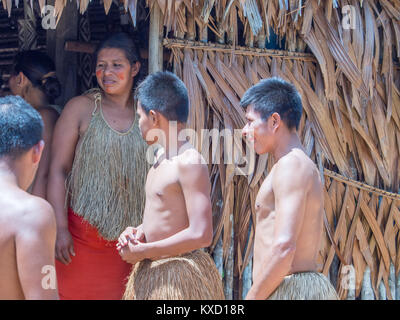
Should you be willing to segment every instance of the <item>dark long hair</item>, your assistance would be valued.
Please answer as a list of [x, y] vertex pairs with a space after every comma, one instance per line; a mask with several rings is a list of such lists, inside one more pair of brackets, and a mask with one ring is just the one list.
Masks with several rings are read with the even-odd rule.
[[30, 80], [33, 86], [40, 89], [45, 95], [49, 103], [53, 103], [56, 98], [60, 96], [61, 92], [61, 85], [55, 74], [55, 65], [51, 58], [45, 53], [38, 51], [31, 50], [29, 51], [23, 51], [18, 53], [15, 58], [13, 67], [12, 74], [16, 75], [21, 72]]

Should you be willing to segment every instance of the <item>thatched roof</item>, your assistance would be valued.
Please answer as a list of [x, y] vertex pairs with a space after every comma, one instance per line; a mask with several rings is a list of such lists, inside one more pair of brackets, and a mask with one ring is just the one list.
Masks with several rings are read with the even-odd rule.
[[[82, 15], [86, 11], [91, 0], [55, 0], [51, 1], [45, 0], [37, 0], [39, 4], [40, 10], [42, 12], [43, 7], [47, 4], [53, 3], [55, 7], [55, 14], [59, 20], [65, 6], [72, 1], [76, 2], [78, 10]], [[113, 2], [116, 3], [120, 2], [124, 4], [125, 10], [130, 12], [131, 15], [134, 22], [136, 21], [136, 10], [137, 0], [102, 0], [106, 14], [108, 13]], [[2, 0], [3, 6], [8, 12], [9, 16], [11, 14], [11, 10], [14, 3], [18, 6], [23, 3], [23, 1], [15, 0]], [[34, 0], [29, 0], [32, 7]]]

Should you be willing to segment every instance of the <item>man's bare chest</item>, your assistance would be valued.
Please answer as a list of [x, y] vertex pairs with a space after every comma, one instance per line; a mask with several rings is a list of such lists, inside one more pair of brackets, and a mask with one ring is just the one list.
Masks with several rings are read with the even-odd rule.
[[256, 215], [257, 220], [263, 220], [267, 218], [274, 212], [275, 208], [275, 201], [272, 183], [272, 175], [270, 174], [264, 181], [261, 186], [257, 195], [255, 203]]
[[179, 182], [179, 178], [177, 169], [174, 165], [170, 165], [160, 164], [159, 166], [153, 167], [150, 170], [147, 177], [146, 186], [146, 193], [147, 197], [168, 198], [181, 191]]

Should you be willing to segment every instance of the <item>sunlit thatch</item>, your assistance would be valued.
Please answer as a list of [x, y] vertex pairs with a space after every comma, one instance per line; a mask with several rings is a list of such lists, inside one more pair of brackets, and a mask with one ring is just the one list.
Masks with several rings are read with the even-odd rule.
[[[241, 128], [244, 123], [243, 112], [238, 105], [246, 89], [263, 78], [276, 75], [294, 83], [302, 96], [304, 112], [299, 131], [303, 143], [308, 153], [318, 165], [325, 182], [326, 235], [319, 258], [322, 271], [330, 276], [342, 298], [394, 298], [399, 277], [400, 263], [399, 161], [400, 137], [400, 0], [178, 0], [145, 0], [150, 9], [157, 2], [163, 14], [166, 32], [173, 31], [174, 39], [164, 39], [164, 47], [170, 50], [173, 69], [185, 81], [190, 94], [192, 109], [190, 116], [191, 127], [198, 129], [211, 128], [232, 130]], [[226, 147], [220, 140], [209, 154], [220, 159], [220, 163], [210, 165], [215, 232], [214, 242], [211, 248], [217, 265], [224, 276], [226, 298], [241, 298], [251, 284], [251, 255], [254, 236], [254, 200], [261, 182], [273, 164], [272, 159], [262, 157], [255, 159], [255, 171], [250, 177], [235, 175], [238, 165], [224, 164]], [[281, 39], [285, 40], [285, 51], [265, 50], [265, 42], [272, 37], [272, 31]], [[355, 267], [355, 289], [344, 287], [343, 283], [349, 270], [348, 265]], [[134, 20], [137, 0], [122, 1]], [[56, 12], [59, 16], [68, 0], [56, 0]], [[80, 0], [79, 11], [86, 11], [89, 0]], [[2, 0], [4, 6], [10, 10], [15, 1]], [[246, 47], [239, 47], [239, 34], [245, 38]], [[216, 36], [214, 43], [208, 43], [207, 32]], [[108, 0], [103, 3], [107, 12], [112, 2]]]

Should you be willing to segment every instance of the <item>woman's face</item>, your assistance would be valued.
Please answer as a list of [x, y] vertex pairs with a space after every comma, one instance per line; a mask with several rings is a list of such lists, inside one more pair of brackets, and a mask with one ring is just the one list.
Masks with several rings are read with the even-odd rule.
[[96, 68], [96, 74], [97, 80], [101, 88], [108, 94], [122, 94], [131, 90], [133, 84], [133, 80], [139, 71], [140, 63], [136, 62], [132, 66], [127, 58], [124, 51], [116, 48], [104, 48], [98, 53]]

